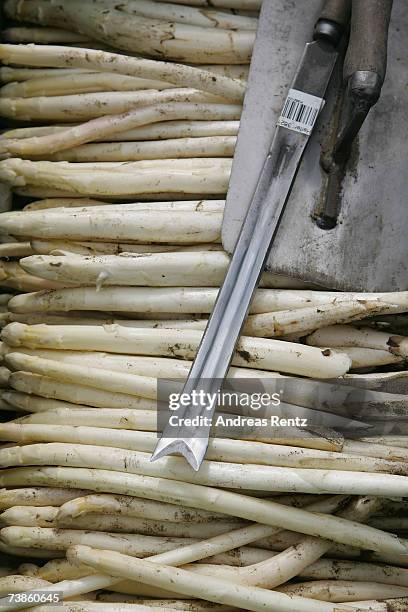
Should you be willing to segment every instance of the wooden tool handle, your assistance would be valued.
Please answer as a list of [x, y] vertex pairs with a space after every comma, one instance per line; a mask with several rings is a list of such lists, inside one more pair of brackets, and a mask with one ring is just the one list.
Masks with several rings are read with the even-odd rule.
[[353, 0], [352, 7], [350, 41], [344, 66], [344, 76], [347, 81], [356, 71], [369, 71], [378, 74], [382, 83], [385, 77], [387, 61], [388, 32], [393, 0]]
[[319, 18], [322, 19], [335, 22], [344, 28], [346, 27], [349, 21], [351, 12], [351, 0], [326, 0], [324, 8]]

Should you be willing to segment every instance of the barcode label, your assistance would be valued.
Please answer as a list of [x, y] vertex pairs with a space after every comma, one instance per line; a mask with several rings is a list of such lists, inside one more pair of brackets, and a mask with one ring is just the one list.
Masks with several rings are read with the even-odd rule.
[[278, 125], [310, 136], [319, 113], [324, 104], [324, 100], [320, 98], [298, 90], [290, 89], [280, 117], [278, 121]]

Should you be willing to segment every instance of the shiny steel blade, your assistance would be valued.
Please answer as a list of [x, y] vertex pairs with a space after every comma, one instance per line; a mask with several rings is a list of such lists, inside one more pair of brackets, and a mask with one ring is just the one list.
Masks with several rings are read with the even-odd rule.
[[[220, 291], [183, 391], [186, 395], [196, 391], [203, 392], [203, 399], [198, 406], [188, 405], [178, 416], [186, 417], [204, 416], [211, 418], [215, 409], [209, 406], [204, 394], [214, 394], [218, 392], [227, 373], [246, 317], [277, 230], [295, 176], [310, 135], [284, 127], [278, 126], [262, 170], [237, 242], [226, 277]], [[338, 55], [331, 45], [316, 41], [307, 44], [290, 89], [306, 93], [319, 98], [323, 98]], [[183, 455], [194, 469], [198, 470], [205, 456], [211, 426], [203, 427], [180, 427], [177, 431], [168, 425], [165, 429], [152, 456], [152, 461], [174, 452]]]

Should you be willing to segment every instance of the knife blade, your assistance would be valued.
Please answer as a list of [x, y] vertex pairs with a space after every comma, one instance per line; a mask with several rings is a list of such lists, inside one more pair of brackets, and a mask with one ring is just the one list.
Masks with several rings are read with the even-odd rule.
[[335, 46], [339, 39], [332, 45], [325, 34], [322, 38], [306, 44], [305, 48], [287, 97], [268, 153], [232, 256], [229, 268], [202, 338], [195, 360], [183, 389], [184, 397], [198, 397], [200, 401], [188, 403], [179, 413], [180, 421], [197, 417], [206, 417], [200, 427], [188, 425], [166, 426], [151, 458], [153, 461], [168, 454], [177, 453], [183, 455], [194, 469], [198, 470], [205, 456], [215, 407], [214, 402], [210, 401], [220, 390], [224, 379], [227, 374], [236, 345], [280, 222], [294, 180], [305, 149], [319, 113], [324, 103], [323, 97], [331, 77], [338, 55]]

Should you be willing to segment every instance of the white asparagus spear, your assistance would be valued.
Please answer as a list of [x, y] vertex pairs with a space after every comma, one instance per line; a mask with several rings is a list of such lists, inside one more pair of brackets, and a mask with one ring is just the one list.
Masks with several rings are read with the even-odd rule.
[[33, 589], [41, 590], [41, 588], [49, 586], [50, 584], [49, 582], [37, 577], [35, 578], [27, 576], [13, 575], [8, 576], [0, 578], [0, 597], [6, 597], [10, 593], [17, 593], [28, 590]]
[[[40, 166], [48, 162], [33, 162], [26, 160], [5, 160], [0, 163], [0, 178], [13, 185], [27, 184], [37, 186], [45, 185], [57, 188], [67, 188], [82, 195], [102, 197], [112, 194], [116, 197], [132, 198], [140, 196], [145, 193], [160, 194], [165, 192], [175, 194], [180, 193], [202, 195], [224, 195], [227, 190], [231, 167], [231, 160], [223, 158], [197, 158], [195, 167], [190, 167], [186, 160], [163, 160], [155, 167], [145, 168], [134, 164], [144, 164], [145, 162], [132, 162], [120, 168], [110, 166], [108, 162], [104, 162], [105, 168], [83, 168], [81, 172], [76, 163], [71, 168], [61, 165], [66, 162], [49, 162], [47, 166]], [[173, 162], [170, 167], [169, 162]]]
[[362, 437], [359, 441], [370, 443], [388, 446], [393, 446], [397, 447], [408, 448], [408, 436], [398, 436], [387, 435], [383, 436]]
[[[104, 285], [140, 286], [163, 287], [169, 286], [174, 287], [218, 287], [224, 279], [230, 259], [225, 252], [198, 251], [194, 252], [139, 254], [123, 254], [115, 256], [82, 257], [77, 255], [69, 256], [33, 256], [20, 260], [20, 266], [27, 272], [48, 280], [65, 282], [75, 280], [76, 284], [98, 285], [100, 288]], [[291, 287], [296, 281], [268, 273], [264, 273], [261, 280], [261, 286], [270, 288]]]
[[4, 401], [15, 409], [30, 413], [43, 412], [60, 408], [68, 408], [71, 410], [77, 409], [81, 407], [88, 408], [89, 406], [67, 402], [60, 400], [51, 399], [23, 393], [16, 391], [11, 390], [3, 392], [1, 396]]
[[[84, 222], [90, 213], [97, 216], [103, 213], [117, 212], [119, 219], [125, 211], [137, 212], [148, 211], [155, 212], [159, 211], [170, 212], [213, 212], [224, 213], [225, 200], [188, 200], [127, 202], [119, 204], [114, 204], [99, 200], [83, 198], [55, 198], [31, 203], [32, 209], [26, 207], [22, 214], [8, 214], [4, 221], [10, 223], [10, 219], [15, 227], [20, 227], [22, 222], [32, 221], [41, 223], [44, 215], [42, 207], [47, 210], [46, 215], [53, 215], [54, 220], [58, 220], [63, 215], [71, 219], [76, 216], [80, 217], [80, 223]], [[143, 164], [137, 165], [144, 168], [161, 166], [161, 161], [145, 160]], [[188, 165], [195, 164], [201, 166], [209, 163], [191, 159], [183, 163]], [[166, 161], [166, 166], [171, 167], [182, 162]], [[75, 168], [83, 168], [85, 164], [76, 164]], [[60, 166], [74, 168], [69, 164], [65, 163]], [[119, 168], [121, 163], [110, 164]]]
[[[176, 600], [166, 599], [156, 600], [152, 600], [146, 604], [138, 598], [141, 603], [121, 603], [108, 603], [88, 601], [72, 602], [67, 602], [59, 605], [61, 612], [65, 609], [70, 612], [151, 612], [173, 612], [176, 610], [186, 610], [193, 612], [236, 612], [237, 608], [228, 606], [216, 606], [213, 604], [193, 604], [189, 607], [178, 607]], [[32, 612], [49, 612], [49, 608], [46, 604], [45, 606], [36, 606], [32, 608]]]
[[[152, 89], [159, 90], [175, 87], [172, 84], [161, 81], [108, 73], [69, 73], [65, 74], [52, 75], [38, 78], [34, 78], [21, 82], [12, 82], [2, 87], [0, 91], [0, 97], [15, 98], [20, 98], [40, 96], [60, 96], [86, 93], [90, 93], [114, 91], [131, 91]], [[48, 128], [32, 128], [38, 132]]]
[[140, 107], [173, 102], [225, 103], [224, 99], [189, 88], [172, 88], [162, 91], [148, 90], [124, 92], [120, 91], [60, 96], [45, 96], [25, 98], [16, 98], [0, 97], [0, 115], [7, 118], [33, 122], [50, 121], [60, 121], [69, 123], [73, 121], [87, 121], [99, 117], [103, 117], [107, 115], [122, 114]]
[[392, 354], [388, 351], [365, 348], [343, 346], [333, 347], [333, 351], [338, 351], [342, 353], [347, 354], [352, 361], [352, 369], [371, 368], [395, 363], [395, 365], [404, 361], [404, 357]]
[[9, 379], [9, 385], [14, 389], [21, 392], [52, 399], [57, 399], [74, 403], [97, 407], [118, 408], [135, 408], [146, 409], [153, 408], [151, 400], [117, 392], [113, 393], [102, 390], [80, 385], [74, 385], [38, 375], [25, 372], [17, 372], [12, 374]]
[[[198, 197], [205, 199], [209, 195], [204, 193], [200, 194], [187, 194], [183, 192], [176, 193], [166, 192], [158, 194], [150, 193], [138, 194], [135, 196], [117, 196], [113, 195], [107, 196], [97, 196], [108, 203], [113, 203], [128, 202], [132, 200], [136, 197], [144, 201], [154, 202], [159, 201], [173, 199], [177, 199], [181, 201], [186, 200], [191, 200]], [[28, 198], [42, 199], [55, 198], [64, 198], [75, 199], [79, 202], [83, 199], [82, 195], [72, 190], [54, 189], [48, 189], [44, 187], [30, 186], [12, 188], [12, 193], [16, 195]], [[305, 283], [293, 280], [292, 287], [304, 287]]]
[[343, 451], [347, 453], [386, 459], [391, 461], [395, 460], [400, 461], [408, 461], [408, 450], [397, 446], [393, 446], [390, 440], [390, 445], [386, 446], [381, 444], [376, 444], [372, 442], [369, 443], [358, 440], [344, 440], [342, 447]]
[[307, 597], [318, 600], [330, 601], [334, 603], [341, 602], [352, 602], [361, 598], [365, 599], [371, 597], [373, 598], [384, 599], [392, 597], [408, 597], [408, 588], [394, 585], [383, 585], [372, 582], [357, 582], [334, 580], [336, 581], [329, 581], [325, 580], [302, 583], [295, 585], [286, 585], [277, 589], [281, 592], [302, 597]]
[[[179, 121], [164, 121], [153, 124], [116, 133], [109, 136], [109, 142], [162, 140], [171, 139], [200, 137], [223, 136], [237, 136], [240, 122], [223, 120], [219, 121], [207, 121], [203, 120]], [[52, 135], [58, 133], [60, 133], [67, 129], [67, 125], [50, 125], [52, 126], [19, 128], [5, 131], [0, 138], [0, 143], [4, 139], [13, 140]], [[104, 138], [100, 139], [95, 137], [95, 142], [104, 142]], [[1, 77], [1, 70], [10, 70], [12, 69], [0, 68], [0, 79]], [[112, 77], [111, 73], [108, 78]]]
[[347, 605], [351, 605], [356, 608], [363, 610], [369, 610], [372, 612], [390, 612], [390, 610], [393, 612], [405, 612], [407, 604], [407, 598], [393, 598], [386, 600], [381, 601], [375, 600], [370, 600], [350, 602], [351, 603]]
[[[226, 517], [222, 514], [196, 510], [186, 506], [182, 507], [128, 496], [96, 493], [92, 493], [66, 502], [63, 507], [60, 507], [58, 516], [63, 520], [67, 519], [71, 520], [89, 513], [103, 513], [124, 516], [149, 517], [177, 522], [188, 520], [192, 522], [204, 522]], [[348, 496], [337, 496], [321, 499], [321, 497], [291, 495], [277, 497], [279, 503], [295, 507], [304, 507], [309, 510], [327, 513], [331, 513], [342, 507], [348, 500]], [[272, 527], [253, 525], [235, 531], [231, 536], [232, 549], [270, 536], [275, 534], [276, 529]], [[222, 540], [225, 546], [225, 538], [211, 538], [213, 545]], [[253, 531], [255, 535], [253, 540], [235, 538], [247, 538]], [[225, 550], [216, 548], [215, 552], [222, 552]], [[206, 546], [210, 546], [207, 541]]]
[[40, 313], [35, 313], [31, 315], [15, 315], [11, 313], [5, 313], [3, 326], [10, 322], [18, 322], [30, 325], [42, 324], [53, 325], [109, 325], [116, 324], [128, 327], [145, 327], [168, 328], [197, 329], [203, 329], [203, 323], [199, 320], [193, 317], [182, 319], [165, 319], [151, 320], [115, 319], [107, 314], [105, 318], [99, 316], [93, 317], [66, 316], [56, 315], [44, 315]]
[[342, 325], [334, 325], [312, 333], [306, 340], [307, 344], [315, 346], [337, 346], [365, 348], [387, 351], [404, 357], [408, 357], [408, 340], [404, 337], [376, 330], [369, 327], [358, 327]]
[[189, 245], [185, 246], [175, 245], [153, 244], [136, 244], [116, 242], [96, 242], [52, 240], [32, 240], [30, 244], [32, 249], [31, 253], [27, 253], [26, 256], [33, 254], [54, 255], [60, 255], [64, 253], [75, 253], [81, 255], [115, 255], [128, 252], [133, 253], [141, 253], [186, 251], [192, 251], [197, 250], [202, 251], [223, 250], [221, 244], [213, 243], [201, 243], [197, 245]]
[[[33, 234], [28, 229], [30, 237], [92, 240], [92, 238], [102, 240], [139, 242], [143, 244], [148, 242], [181, 244], [190, 244], [220, 242], [220, 234], [222, 219], [222, 213], [213, 211], [163, 210], [158, 206], [157, 211], [148, 209], [134, 210], [125, 206], [123, 210], [110, 210], [109, 206], [106, 211], [95, 209], [95, 213], [80, 213], [79, 222], [75, 220], [75, 209], [71, 209], [73, 215], [71, 222], [65, 218], [65, 230], [61, 222], [65, 217], [60, 218], [54, 210], [51, 219], [48, 213], [48, 227], [41, 221], [37, 219], [37, 229]], [[18, 225], [18, 219], [9, 223], [4, 219], [5, 224], [4, 229], [9, 225], [14, 226]], [[94, 227], [90, 233], [89, 227]], [[45, 212], [40, 216], [47, 216]]]
[[149, 518], [121, 517], [110, 515], [93, 513], [73, 520], [61, 519], [57, 521], [58, 509], [54, 507], [20, 507], [16, 506], [7, 510], [0, 515], [0, 520], [3, 526], [15, 526], [75, 530], [81, 531], [86, 530], [114, 533], [149, 535], [164, 537], [169, 537], [203, 539], [214, 537], [237, 528], [242, 524], [224, 519], [206, 523], [196, 524], [188, 522], [181, 522], [177, 523]]
[[62, 44], [67, 43], [71, 43], [90, 42], [88, 37], [78, 33], [57, 28], [37, 27], [11, 27], [2, 31], [2, 38], [5, 42], [14, 43]]
[[144, 159], [185, 158], [210, 157], [233, 157], [237, 138], [233, 136], [214, 136], [203, 138], [190, 138], [168, 139], [164, 141], [128, 142], [105, 143], [84, 145], [51, 155], [44, 154], [40, 158], [56, 161], [85, 162], [94, 160], [103, 161], [136, 161]]
[[[354, 301], [348, 299], [331, 304], [323, 304], [318, 306], [306, 307], [294, 311], [289, 310], [272, 313], [262, 313], [249, 316], [244, 327], [244, 333], [255, 336], [270, 337], [288, 336], [301, 333], [311, 329], [317, 329], [329, 322], [348, 322], [365, 318], [373, 313], [381, 312], [392, 312], [394, 308], [398, 309], [398, 305], [385, 304], [380, 301], [364, 301], [360, 300]], [[328, 344], [324, 346], [334, 346]]]
[[[324, 326], [327, 318], [334, 316], [333, 307], [320, 306], [316, 308], [309, 308], [292, 311], [282, 311], [265, 315], [253, 315], [248, 318], [243, 328], [243, 333], [247, 335], [271, 338], [284, 337], [288, 340], [294, 331], [299, 334], [306, 328]], [[31, 320], [25, 321], [24, 314], [22, 319], [8, 315], [5, 324], [14, 321], [32, 324], [38, 324], [42, 323], [53, 324], [103, 325], [116, 324], [120, 326], [139, 328], [192, 329], [205, 331], [207, 320], [188, 317], [184, 319], [145, 319], [139, 320], [135, 319], [89, 318], [76, 317], [65, 321], [63, 317], [52, 315], [41, 318], [34, 315]], [[336, 305], [335, 312], [344, 319], [352, 319], [363, 318], [370, 313], [386, 309], [385, 305], [373, 302], [368, 302], [363, 305], [354, 305], [350, 302]], [[266, 316], [271, 322], [270, 331], [262, 332]], [[262, 318], [259, 326], [258, 318]], [[347, 346], [343, 352], [347, 353]]]
[[63, 556], [63, 552], [51, 551], [44, 549], [39, 549], [19, 547], [13, 547], [5, 544], [0, 540], [0, 552], [4, 553], [5, 555], [19, 558], [20, 557], [27, 557], [31, 560], [35, 558], [42, 559], [47, 561], [54, 558], [59, 558]]
[[[54, 442], [95, 445], [150, 452], [154, 450], [155, 443], [156, 417], [152, 412], [143, 415], [141, 411], [132, 410], [126, 411], [120, 410], [118, 416], [112, 415], [113, 410], [98, 410], [97, 415], [92, 415], [92, 410], [77, 409], [74, 413], [66, 411], [49, 411], [40, 418], [23, 419], [18, 422], [0, 425], [0, 440], [23, 442]], [[360, 472], [382, 472], [407, 475], [408, 468], [402, 463], [331, 452], [301, 449], [294, 447], [239, 440], [212, 439], [207, 454], [208, 460], [222, 461], [286, 467], [329, 469], [341, 469]], [[68, 421], [71, 425], [63, 425]], [[140, 431], [128, 431], [134, 429]]]
[[[4, 341], [12, 346], [26, 346], [30, 348], [61, 348], [77, 350], [105, 350], [109, 352], [177, 357], [187, 359], [193, 358], [200, 342], [202, 333], [195, 330], [165, 330], [121, 328], [117, 325], [110, 328], [78, 326], [27, 326], [17, 323], [11, 323], [3, 331], [2, 336]], [[343, 375], [349, 369], [350, 363], [349, 359], [338, 353], [281, 341], [242, 336], [232, 363], [237, 366], [274, 371], [278, 368], [282, 372], [286, 372], [319, 378], [330, 378]]]
[[333, 579], [356, 581], [373, 581], [380, 584], [387, 584], [408, 587], [408, 570], [405, 568], [396, 567], [389, 565], [380, 565], [372, 563], [339, 560], [321, 559], [303, 570], [300, 575], [302, 578], [314, 580], [329, 580]]
[[[211, 6], [230, 9], [234, 9], [238, 11], [257, 11], [261, 8], [262, 0], [211, 0]], [[210, 6], [208, 0], [172, 0], [173, 5], [174, 4], [186, 5], [191, 6], [206, 7]]]
[[[64, 290], [17, 295], [8, 302], [9, 311], [16, 313], [45, 312], [67, 312], [71, 310], [85, 311], [92, 310], [144, 313], [210, 314], [218, 292], [217, 288], [197, 287], [173, 287], [169, 288], [155, 287], [102, 287], [98, 292], [92, 287], [81, 287]], [[327, 298], [318, 292], [307, 291], [258, 289], [251, 306], [251, 314], [302, 308], [311, 303], [317, 306], [323, 303]], [[37, 248], [38, 241], [34, 241], [33, 245]]]
[[169, 82], [179, 87], [193, 87], [216, 95], [225, 96], [234, 101], [241, 101], [245, 91], [245, 83], [219, 75], [215, 80], [213, 74], [207, 71], [181, 64], [142, 59], [101, 51], [52, 46], [43, 47], [34, 45], [28, 47], [13, 45], [0, 45], [0, 57], [3, 63], [37, 67], [70, 68], [83, 68], [116, 73], [120, 74]]
[[[53, 198], [32, 203], [33, 209], [25, 208], [21, 215], [8, 213], [5, 217], [4, 222], [15, 227], [17, 232], [22, 230], [28, 220], [29, 224], [26, 229], [31, 237], [35, 232], [35, 226], [37, 222], [41, 224], [44, 219], [44, 215], [51, 216], [58, 225], [58, 221], [63, 215], [72, 223], [74, 218], [78, 218], [78, 225], [86, 224], [90, 214], [94, 215], [95, 219], [104, 213], [108, 215], [115, 213], [119, 223], [125, 213], [156, 212], [160, 211], [177, 213], [188, 212], [203, 212], [224, 213], [225, 201], [213, 199], [209, 200], [188, 200], [127, 202], [119, 204], [110, 203], [100, 200], [81, 198]], [[180, 162], [170, 161], [145, 160], [137, 165], [145, 169], [149, 167], [159, 167], [164, 163], [169, 167], [176, 167]], [[189, 166], [196, 164], [200, 167], [208, 162], [199, 161], [198, 157], [195, 161], [190, 159], [185, 163]], [[84, 164], [76, 164], [75, 167], [79, 169], [83, 168]], [[61, 163], [64, 167], [73, 168], [70, 164]], [[116, 163], [115, 167], [119, 170], [121, 163]], [[28, 228], [33, 226], [33, 232]]]
[[[231, 9], [235, 9], [238, 11], [244, 11], [257, 12], [261, 8], [262, 4], [262, 0], [212, 0], [211, 5], [215, 7], [219, 7]], [[208, 0], [173, 0], [173, 4], [178, 4], [196, 6], [208, 6]]]
[[[196, 543], [185, 546], [180, 549], [162, 553], [154, 556], [151, 560], [157, 562], [169, 563], [175, 565], [179, 565], [213, 555], [231, 549], [235, 546], [234, 554], [235, 560], [240, 557], [244, 563], [244, 548], [236, 549], [241, 543], [250, 542], [263, 533], [276, 533], [278, 529], [261, 525], [251, 525], [234, 531], [224, 535], [214, 537], [204, 542], [200, 541]], [[41, 573], [41, 577], [46, 577], [54, 581], [59, 580], [68, 573], [68, 577], [72, 579], [81, 578], [80, 580], [69, 583], [65, 582], [59, 584], [58, 588], [62, 588], [66, 596], [88, 592], [95, 588], [95, 580], [93, 576], [89, 576], [89, 567], [78, 565], [74, 566], [66, 560], [58, 562], [51, 562], [47, 564]], [[328, 512], [333, 511], [342, 503], [341, 497], [310, 505], [311, 510]], [[125, 583], [117, 585], [118, 580], [111, 577], [105, 577], [105, 581], [101, 584], [112, 588], [122, 589], [127, 592], [134, 589], [133, 583]], [[211, 557], [214, 563], [223, 554]], [[97, 585], [100, 585], [97, 578]]]
[[67, 68], [57, 69], [25, 68], [15, 67], [10, 68], [3, 65], [0, 69], [0, 81], [6, 83], [13, 82], [17, 82], [29, 80], [36, 78], [43, 78], [43, 79], [56, 76], [66, 76], [78, 74], [89, 74], [94, 73], [96, 71], [76, 68], [72, 69]]
[[8, 386], [9, 378], [11, 373], [9, 369], [5, 367], [1, 366], [0, 367], [0, 387], [4, 388]]
[[109, 2], [98, 6], [91, 2], [78, 3], [74, 0], [67, 2], [60, 0], [57, 6], [46, 3], [35, 4], [10, 0], [6, 6], [8, 16], [49, 26], [68, 27], [75, 31], [79, 30], [92, 39], [102, 42], [112, 47], [148, 56], [185, 62], [204, 63], [249, 63], [255, 38], [255, 30], [235, 30], [216, 28], [212, 28], [169, 21], [140, 15], [124, 14]]
[[86, 487], [96, 491], [108, 491], [114, 493], [124, 493], [150, 499], [181, 505], [187, 503], [190, 507], [213, 511], [217, 511], [272, 526], [329, 539], [333, 541], [375, 550], [384, 547], [394, 550], [395, 560], [405, 557], [407, 548], [404, 541], [394, 536], [369, 527], [334, 517], [289, 507], [266, 500], [251, 498], [247, 496], [200, 485], [106, 470], [60, 467], [56, 468], [48, 467], [3, 470], [0, 474], [0, 482], [2, 486], [18, 486], [23, 479], [30, 478], [34, 485], [58, 485], [82, 487], [86, 482]]
[[60, 488], [38, 487], [33, 487], [29, 488], [26, 487], [17, 489], [0, 489], [0, 509], [3, 510], [16, 506], [60, 506], [76, 498], [82, 497], [86, 493], [85, 489], [82, 493], [77, 489]]
[[397, 370], [399, 371], [383, 372], [374, 372], [362, 374], [348, 374], [344, 377], [346, 382], [362, 389], [366, 389], [371, 390], [392, 393], [405, 393], [406, 386], [406, 382], [408, 375], [408, 371], [404, 370]]
[[[230, 579], [234, 582], [271, 589], [283, 584], [296, 576], [330, 550], [331, 542], [318, 538], [306, 537], [295, 546], [289, 548], [265, 561], [243, 568], [239, 568], [231, 574]], [[340, 516], [346, 519], [364, 523], [381, 505], [379, 501], [374, 498], [365, 498], [356, 498], [345, 510], [340, 511]], [[185, 566], [185, 569], [215, 575], [212, 567]]]
[[1, 541], [14, 547], [46, 548], [50, 546], [49, 550], [62, 551], [66, 550], [70, 545], [87, 541], [97, 548], [104, 546], [113, 551], [126, 551], [131, 555], [144, 557], [154, 554], [171, 550], [193, 542], [188, 538], [173, 538], [132, 534], [122, 534], [74, 529], [57, 529], [38, 527], [26, 527], [15, 526], [2, 528], [0, 532]]
[[9, 353], [6, 357], [6, 361], [10, 368], [16, 371], [32, 372], [61, 381], [105, 390], [114, 393], [125, 393], [155, 400], [157, 397], [157, 380], [152, 377], [141, 376], [134, 374], [129, 374], [109, 371], [97, 368], [79, 366], [72, 364], [54, 362], [50, 360], [21, 354], [22, 353]]
[[120, 115], [111, 115], [94, 119], [80, 126], [69, 127], [47, 135], [21, 139], [11, 140], [4, 139], [0, 141], [1, 151], [10, 155], [19, 156], [42, 155], [44, 150], [53, 153], [91, 142], [95, 140], [102, 141], [109, 140], [117, 134], [121, 135], [126, 130], [131, 130], [139, 128], [145, 128], [150, 124], [179, 121], [194, 120], [206, 121], [213, 120], [239, 120], [241, 113], [241, 106], [232, 104], [207, 104], [175, 102], [170, 102], [150, 107], [139, 108]]
[[[254, 587], [245, 587], [238, 585], [232, 585], [227, 581], [210, 577], [203, 583], [202, 578], [187, 571], [136, 559], [117, 553], [110, 554], [105, 551], [93, 551], [90, 547], [78, 546], [68, 550], [67, 555], [69, 560], [84, 562], [101, 571], [110, 572], [117, 576], [144, 582], [160, 588], [172, 588], [178, 592], [195, 597], [202, 597], [208, 600], [237, 606], [252, 610], [259, 611], [267, 609], [276, 612], [291, 612], [295, 605], [297, 612], [335, 612], [336, 608], [331, 604], [294, 597], [285, 599], [283, 594]], [[338, 605], [337, 610], [347, 610], [347, 606]], [[108, 561], [109, 557], [111, 561], [110, 567]]]
[[0, 286], [24, 292], [29, 292], [60, 288], [69, 286], [69, 283], [61, 283], [40, 278], [34, 275], [27, 274], [21, 267], [19, 262], [0, 262]]
[[[22, 347], [17, 351], [27, 355], [35, 356], [54, 361], [86, 366], [121, 372], [131, 373], [154, 378], [186, 378], [191, 367], [191, 361], [164, 357], [152, 357], [83, 351], [77, 351], [37, 349], [30, 349]], [[274, 379], [283, 377], [275, 372], [239, 367], [231, 367], [228, 373], [228, 378], [267, 378]], [[13, 348], [2, 342], [0, 348], [4, 357], [11, 352], [17, 352]], [[382, 395], [381, 400], [386, 401]]]
[[[80, 499], [80, 515], [92, 513], [128, 517], [153, 519], [159, 521], [169, 521], [175, 523], [187, 522], [197, 524], [206, 523], [221, 519], [226, 520], [226, 515], [197, 510], [184, 506], [180, 506], [125, 496], [97, 495], [81, 497], [81, 491], [71, 491], [64, 489], [54, 489], [38, 488], [36, 489], [19, 489], [12, 491], [6, 490], [0, 491], [0, 509], [18, 508], [49, 507], [59, 507], [74, 499]], [[72, 520], [78, 515], [69, 513], [68, 505], [60, 516], [61, 520]], [[229, 517], [230, 521], [236, 519]], [[87, 493], [82, 491], [82, 495]]]
[[107, 204], [104, 201], [87, 198], [73, 198], [52, 198], [31, 202], [23, 208], [23, 212], [37, 212], [41, 210], [46, 210], [50, 212], [56, 208], [80, 208], [81, 202], [84, 207], [93, 207]]
[[0, 244], [0, 258], [19, 257], [25, 257], [34, 254], [35, 252], [32, 248], [30, 242], [14, 242], [8, 243]]
[[[289, 492], [310, 493], [379, 495], [388, 496], [405, 495], [404, 491], [408, 489], [408, 477], [390, 474], [312, 469], [307, 468], [303, 469], [269, 466], [259, 466], [255, 472], [251, 465], [211, 461], [207, 461], [199, 474], [193, 475], [180, 457], [167, 457], [158, 463], [152, 463], [150, 459], [151, 453], [111, 448], [107, 456], [105, 447], [86, 445], [73, 445], [62, 443], [36, 444], [0, 449], [1, 466], [10, 467], [21, 465], [66, 465], [79, 468], [84, 467], [99, 469], [115, 469], [122, 472], [158, 477], [175, 478], [179, 481], [210, 486], [278, 492]], [[405, 547], [404, 543], [399, 543], [396, 547]], [[381, 546], [379, 541], [374, 550]]]
[[406, 531], [408, 528], [408, 522], [407, 517], [384, 517], [382, 516], [376, 519], [374, 518], [370, 523], [371, 525], [376, 526], [381, 525], [384, 530], [396, 532], [397, 531]]
[[[162, 3], [158, 5], [150, 0], [138, 0], [137, 2], [131, 1], [126, 1], [121, 5], [121, 9], [125, 14], [136, 15], [140, 15], [151, 18], [205, 27], [238, 30], [246, 29], [251, 30], [256, 30], [257, 26], [257, 19], [230, 12], [222, 11], [209, 8], [199, 9], [189, 6], [180, 7], [171, 3]], [[110, 6], [109, 2], [105, 0], [104, 5]]]

